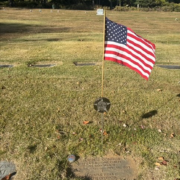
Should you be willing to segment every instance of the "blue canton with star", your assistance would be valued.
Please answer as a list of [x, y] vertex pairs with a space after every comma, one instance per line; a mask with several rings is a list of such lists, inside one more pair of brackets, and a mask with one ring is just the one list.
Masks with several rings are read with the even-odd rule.
[[122, 44], [126, 45], [127, 43], [127, 27], [124, 26], [116, 23], [112, 21], [111, 21], [107, 18], [106, 17], [105, 33], [105, 41], [111, 41]]

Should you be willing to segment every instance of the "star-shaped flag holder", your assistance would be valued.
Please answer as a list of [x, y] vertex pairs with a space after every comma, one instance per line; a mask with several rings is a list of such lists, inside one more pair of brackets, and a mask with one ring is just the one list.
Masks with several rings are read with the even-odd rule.
[[95, 101], [94, 104], [94, 109], [97, 111], [101, 113], [107, 112], [110, 108], [111, 103], [110, 103], [109, 99], [102, 97], [101, 97]]

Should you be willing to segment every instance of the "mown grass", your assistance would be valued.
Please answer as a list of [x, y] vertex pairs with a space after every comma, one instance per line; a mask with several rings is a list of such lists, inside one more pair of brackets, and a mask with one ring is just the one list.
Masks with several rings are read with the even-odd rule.
[[[0, 11], [1, 18], [0, 23], [0, 44], [1, 64], [13, 64], [15, 68], [0, 68], [0, 87], [0, 145], [0, 159], [14, 161], [17, 167], [16, 179], [70, 179], [67, 174], [67, 169], [71, 167], [67, 160], [67, 156], [72, 153], [80, 157], [104, 155], [113, 152], [122, 156], [133, 156], [137, 161], [139, 179], [171, 179], [180, 178], [179, 156], [180, 146], [179, 142], [180, 136], [180, 114], [179, 110], [180, 102], [180, 74], [179, 70], [162, 69], [155, 66], [147, 82], [136, 73], [129, 69], [107, 61], [105, 62], [104, 77], [104, 94], [111, 102], [111, 109], [104, 117], [104, 130], [108, 133], [104, 137], [103, 150], [101, 146], [101, 115], [93, 109], [93, 103], [101, 94], [101, 66], [92, 66], [76, 67], [73, 62], [102, 62], [103, 20], [102, 16], [96, 16], [96, 11], [74, 11], [62, 10], [53, 12], [43, 9], [41, 13], [36, 8], [31, 12], [27, 9], [6, 9]], [[107, 16], [112, 20], [132, 28], [136, 33], [156, 44], [156, 64], [173, 64], [180, 65], [180, 53], [179, 48], [180, 40], [180, 21], [175, 21], [175, 17], [180, 19], [180, 13], [140, 12], [121, 12], [107, 11]], [[58, 65], [51, 68], [40, 68], [28, 67], [28, 65], [38, 63], [54, 63]], [[162, 155], [168, 162], [168, 166], [160, 166], [159, 170], [155, 170], [155, 164]], [[84, 125], [82, 121], [91, 121], [89, 125]]]

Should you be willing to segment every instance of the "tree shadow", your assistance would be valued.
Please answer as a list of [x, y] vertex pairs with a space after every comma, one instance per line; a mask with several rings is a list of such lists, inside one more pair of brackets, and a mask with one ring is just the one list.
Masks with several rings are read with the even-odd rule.
[[[27, 24], [17, 23], [0, 23], [0, 34], [1, 42], [4, 39], [10, 39], [9, 34], [13, 34], [17, 36], [25, 36], [23, 35], [27, 33], [29, 34], [46, 33], [57, 33], [68, 32], [72, 29], [71, 28], [65, 27], [61, 27], [57, 26], [53, 27], [36, 25]], [[51, 38], [46, 40], [52, 41], [56, 41], [60, 40], [56, 38], [56, 39]]]
[[70, 28], [64, 27], [60, 27], [56, 26], [58, 27], [41, 26], [33, 25], [29, 24], [13, 23], [0, 23], [0, 33], [1, 35], [5, 33], [24, 33], [28, 32], [37, 33], [51, 33], [55, 32], [53, 33], [60, 32], [68, 32]]

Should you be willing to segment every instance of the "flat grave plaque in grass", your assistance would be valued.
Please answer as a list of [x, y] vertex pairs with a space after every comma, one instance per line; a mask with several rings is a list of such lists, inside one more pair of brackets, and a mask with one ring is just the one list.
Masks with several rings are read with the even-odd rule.
[[36, 65], [31, 65], [28, 67], [37, 67], [41, 68], [46, 67], [54, 67], [56, 65], [54, 64], [34, 64]]
[[136, 165], [134, 160], [127, 158], [129, 159], [124, 159], [119, 157], [103, 158], [96, 158], [81, 160], [80, 159], [72, 164], [72, 171], [76, 177], [85, 178], [93, 180], [133, 180], [136, 178], [137, 174], [137, 170]]
[[99, 62], [74, 62], [72, 63], [76, 66], [92, 66], [101, 65], [101, 63]]
[[176, 65], [156, 65], [159, 67], [169, 69], [180, 69], [180, 66]]
[[0, 68], [12, 68], [14, 66], [12, 65], [0, 65]]

